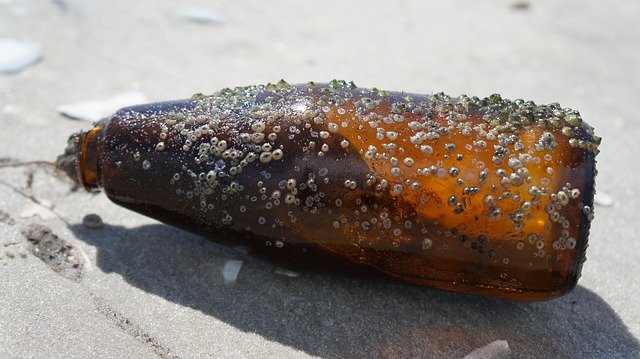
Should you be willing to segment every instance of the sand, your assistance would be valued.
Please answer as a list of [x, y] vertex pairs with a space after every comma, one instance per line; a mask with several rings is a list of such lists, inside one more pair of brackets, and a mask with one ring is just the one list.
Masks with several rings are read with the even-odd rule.
[[[0, 37], [36, 45], [43, 57], [10, 74], [0, 73], [0, 162], [6, 164], [29, 161], [52, 161], [63, 151], [70, 133], [91, 127], [91, 122], [63, 117], [57, 110], [63, 105], [109, 100], [130, 92], [142, 93], [150, 101], [178, 99], [227, 87], [287, 79], [290, 83], [344, 79], [365, 87], [423, 93], [441, 92], [484, 96], [497, 92], [508, 98], [520, 98], [576, 108], [603, 139], [598, 164], [597, 190], [600, 194], [582, 278], [574, 292], [552, 302], [520, 303], [443, 292], [391, 282], [306, 273], [292, 275], [243, 251], [216, 244], [120, 208], [101, 195], [72, 190], [72, 183], [54, 176], [48, 166], [0, 167], [0, 357], [181, 357], [353, 358], [387, 357], [461, 358], [470, 353], [492, 353], [520, 358], [635, 358], [640, 356], [640, 282], [636, 273], [640, 257], [637, 144], [640, 133], [638, 90], [640, 86], [640, 31], [637, 26], [640, 3], [632, 1], [436, 2], [414, 1], [377, 2], [359, 1], [191, 1], [183, 3], [150, 1], [0, 0]], [[104, 224], [82, 225], [87, 214], [97, 214]], [[43, 260], [37, 249], [53, 253], [55, 261]]]

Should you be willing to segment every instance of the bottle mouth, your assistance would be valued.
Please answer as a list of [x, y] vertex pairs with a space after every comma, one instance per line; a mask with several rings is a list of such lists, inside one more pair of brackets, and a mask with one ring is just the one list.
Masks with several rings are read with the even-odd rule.
[[98, 143], [103, 127], [99, 125], [87, 132], [80, 132], [70, 136], [65, 152], [56, 159], [56, 167], [63, 172], [76, 183], [80, 184], [88, 191], [95, 191], [100, 187], [98, 159]]
[[64, 173], [71, 179], [76, 183], [81, 184], [78, 175], [78, 163], [80, 150], [79, 145], [82, 132], [73, 134], [69, 137], [67, 145], [63, 154], [58, 156], [55, 162], [56, 168]]

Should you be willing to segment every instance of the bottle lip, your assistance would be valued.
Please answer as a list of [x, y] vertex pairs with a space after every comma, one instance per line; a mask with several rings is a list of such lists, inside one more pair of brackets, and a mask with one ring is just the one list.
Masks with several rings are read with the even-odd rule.
[[77, 183], [81, 182], [80, 181], [78, 175], [78, 164], [79, 160], [78, 156], [79, 150], [79, 143], [82, 132], [78, 132], [71, 135], [68, 140], [67, 146], [65, 149], [64, 153], [58, 156], [55, 163], [57, 169], [63, 172], [72, 180]]

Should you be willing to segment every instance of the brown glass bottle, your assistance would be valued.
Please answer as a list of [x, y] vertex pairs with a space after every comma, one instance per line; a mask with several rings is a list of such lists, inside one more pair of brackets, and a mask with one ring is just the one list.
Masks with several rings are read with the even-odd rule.
[[61, 167], [87, 189], [103, 188], [111, 201], [164, 222], [217, 240], [245, 245], [291, 268], [365, 269], [410, 282], [447, 290], [520, 300], [543, 300], [560, 296], [575, 287], [585, 257], [594, 190], [595, 162], [599, 140], [576, 112], [553, 105], [542, 106], [520, 100], [509, 101], [493, 95], [485, 99], [399, 93], [357, 88], [339, 80], [326, 84], [289, 85], [284, 83], [221, 90], [212, 96], [197, 95], [188, 100], [136, 106], [121, 110], [112, 117], [98, 122], [91, 131], [72, 136], [72, 148], [58, 160]]

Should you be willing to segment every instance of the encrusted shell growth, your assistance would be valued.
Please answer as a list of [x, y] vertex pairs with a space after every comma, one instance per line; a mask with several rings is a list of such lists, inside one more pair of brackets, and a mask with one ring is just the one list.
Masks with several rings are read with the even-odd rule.
[[510, 101], [494, 95], [482, 99], [468, 96], [420, 95], [358, 88], [352, 83], [334, 80], [327, 84], [290, 85], [285, 82], [220, 90], [212, 96], [196, 95], [188, 100], [130, 107], [97, 124], [95, 129], [79, 137], [78, 150], [80, 181], [87, 187], [103, 186], [111, 199], [129, 208], [201, 234], [241, 242], [272, 257], [300, 266], [332, 266], [336, 264], [371, 269], [411, 282], [451, 290], [529, 300], [544, 299], [563, 294], [575, 285], [584, 256], [592, 211], [594, 168], [599, 140], [574, 110], [520, 100]]

